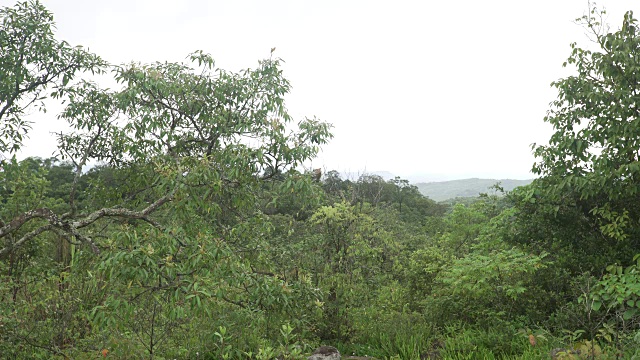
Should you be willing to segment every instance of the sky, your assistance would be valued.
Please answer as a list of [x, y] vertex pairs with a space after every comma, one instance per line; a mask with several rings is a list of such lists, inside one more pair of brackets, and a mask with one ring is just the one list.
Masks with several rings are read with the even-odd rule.
[[[556, 93], [549, 83], [573, 73], [562, 65], [570, 53], [570, 42], [590, 46], [584, 28], [574, 23], [589, 9], [587, 0], [493, 1], [461, 0], [457, 1], [259, 0], [122, 0], [100, 1], [72, 0], [41, 0], [57, 21], [57, 37], [74, 45], [82, 45], [111, 63], [182, 61], [193, 51], [202, 50], [212, 55], [219, 67], [232, 71], [255, 67], [260, 59], [269, 58], [271, 48], [276, 48], [274, 55], [285, 60], [283, 70], [293, 87], [286, 99], [289, 112], [298, 120], [314, 116], [333, 125], [334, 138], [307, 167], [353, 173], [385, 171], [414, 181], [437, 181], [472, 177], [526, 179], [533, 177], [530, 170], [535, 160], [531, 150], [531, 143], [546, 144], [553, 130], [543, 119]], [[64, 127], [64, 123], [55, 119], [55, 110], [44, 114], [32, 114], [33, 130], [20, 156], [50, 156], [55, 150], [55, 140], [51, 133]], [[640, 12], [640, 1], [610, 0], [597, 3], [607, 10], [607, 21], [613, 30], [620, 28], [625, 10]]]

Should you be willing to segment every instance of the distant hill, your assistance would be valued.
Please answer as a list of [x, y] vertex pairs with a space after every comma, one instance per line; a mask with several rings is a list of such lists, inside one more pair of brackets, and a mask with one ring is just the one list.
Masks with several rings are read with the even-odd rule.
[[500, 180], [494, 179], [487, 179], [472, 178], [468, 179], [456, 180], [438, 182], [420, 183], [414, 184], [422, 194], [436, 201], [441, 201], [459, 197], [473, 197], [477, 196], [481, 193], [490, 193], [489, 188], [499, 182], [501, 187], [506, 191], [510, 191], [519, 186], [523, 186], [531, 183], [534, 179], [524, 180], [520, 180], [504, 179]]

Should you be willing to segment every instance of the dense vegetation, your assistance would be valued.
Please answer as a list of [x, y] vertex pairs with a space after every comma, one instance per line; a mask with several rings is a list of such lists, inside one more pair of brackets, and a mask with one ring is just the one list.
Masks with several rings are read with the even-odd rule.
[[[344, 353], [397, 359], [586, 358], [631, 358], [640, 346], [640, 200], [640, 38], [633, 14], [626, 14], [621, 29], [612, 33], [596, 21], [596, 9], [582, 20], [595, 36], [598, 51], [584, 50], [575, 45], [566, 65], [575, 67], [575, 75], [554, 82], [559, 94], [545, 119], [556, 129], [548, 145], [535, 146], [537, 180], [501, 196], [487, 195], [462, 203], [439, 204], [421, 195], [417, 188], [399, 177], [389, 181], [366, 173], [353, 182], [336, 173], [299, 170], [331, 137], [331, 126], [314, 118], [294, 123], [283, 104], [290, 87], [274, 57], [259, 62], [256, 68], [235, 73], [216, 68], [212, 57], [199, 51], [190, 55], [186, 64], [170, 63], [111, 65], [97, 56], [55, 39], [52, 16], [37, 0], [0, 9], [0, 152], [6, 155], [0, 173], [0, 354], [7, 359], [94, 359], [100, 357], [174, 359], [302, 359], [321, 343], [336, 346]], [[45, 98], [65, 101], [61, 116], [72, 130], [57, 134], [59, 145], [57, 158], [15, 160], [31, 125], [23, 117]], [[107, 90], [86, 79], [88, 73], [114, 77], [119, 87]]]

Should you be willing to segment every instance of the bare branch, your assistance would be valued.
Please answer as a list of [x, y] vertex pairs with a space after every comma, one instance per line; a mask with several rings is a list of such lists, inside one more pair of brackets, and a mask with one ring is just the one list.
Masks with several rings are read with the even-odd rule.
[[23, 225], [29, 221], [35, 218], [43, 218], [48, 220], [50, 224], [56, 225], [60, 227], [60, 221], [55, 213], [49, 209], [45, 208], [41, 208], [28, 211], [19, 216], [15, 218], [8, 224], [0, 228], [0, 238], [7, 236], [10, 233], [14, 231], [19, 229]]
[[83, 219], [72, 223], [71, 226], [77, 229], [85, 227], [93, 223], [103, 217], [122, 217], [132, 219], [139, 219], [144, 220], [152, 224], [156, 223], [147, 217], [160, 207], [172, 199], [174, 192], [172, 192], [160, 198], [146, 208], [140, 211], [134, 211], [123, 208], [104, 208], [90, 214]]
[[92, 213], [83, 219], [78, 221], [72, 222], [61, 220], [52, 210], [45, 208], [37, 209], [29, 211], [13, 219], [10, 223], [5, 225], [0, 228], [0, 238], [4, 237], [21, 228], [24, 224], [33, 219], [40, 218], [47, 220], [49, 224], [40, 227], [26, 234], [16, 242], [10, 245], [0, 249], [0, 256], [22, 245], [36, 236], [46, 231], [54, 230], [59, 234], [62, 232], [73, 236], [80, 241], [88, 244], [95, 254], [100, 254], [100, 250], [94, 241], [89, 237], [79, 232], [78, 229], [88, 226], [103, 217], [122, 217], [132, 219], [140, 219], [145, 221], [158, 228], [162, 228], [162, 226], [148, 217], [152, 213], [165, 203], [171, 201], [174, 191], [160, 198], [146, 208], [140, 211], [134, 211], [122, 208], [109, 208], [101, 209]]

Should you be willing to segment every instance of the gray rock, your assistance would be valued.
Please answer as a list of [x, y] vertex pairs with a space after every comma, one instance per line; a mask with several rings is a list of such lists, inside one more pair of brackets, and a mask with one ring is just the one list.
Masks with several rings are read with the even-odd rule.
[[321, 346], [314, 351], [311, 356], [308, 357], [307, 360], [341, 360], [341, 356], [339, 351], [335, 347], [329, 346]]

